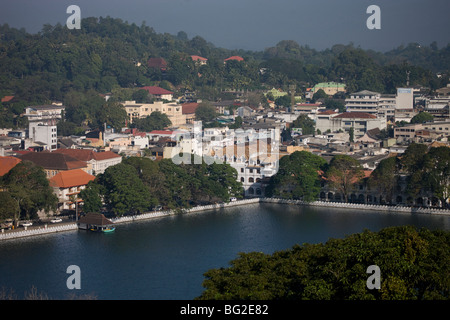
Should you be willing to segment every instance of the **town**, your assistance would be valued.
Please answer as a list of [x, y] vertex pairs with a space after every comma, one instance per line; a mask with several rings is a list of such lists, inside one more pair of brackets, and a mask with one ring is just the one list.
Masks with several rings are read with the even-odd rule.
[[[441, 166], [447, 166], [443, 179], [436, 188], [429, 186], [411, 193], [411, 180], [404, 170], [396, 173], [396, 184], [387, 189], [374, 188], [368, 182], [383, 161], [390, 158], [401, 159], [410, 147], [426, 146], [426, 151], [450, 146], [450, 84], [441, 78], [449, 75], [435, 75], [446, 85], [433, 90], [425, 86], [410, 82], [410, 73], [408, 67], [394, 93], [376, 92], [345, 80], [310, 83], [301, 88], [292, 81], [276, 86], [277, 81], [269, 81], [258, 88], [243, 85], [247, 81], [236, 76], [242, 89], [237, 86], [221, 87], [217, 99], [204, 99], [205, 95], [176, 83], [177, 64], [189, 59], [189, 66], [195, 69], [197, 79], [201, 79], [200, 70], [209, 70], [209, 58], [198, 55], [179, 54], [168, 62], [163, 56], [150, 57], [145, 62], [133, 61], [134, 68], [145, 68], [159, 80], [147, 85], [127, 87], [114, 86], [113, 90], [101, 93], [91, 92], [80, 95], [75, 91], [69, 92], [64, 102], [55, 99], [46, 104], [30, 103], [23, 107], [23, 111], [12, 116], [11, 127], [0, 128], [0, 175], [4, 177], [20, 162], [30, 162], [44, 170], [46, 178], [57, 199], [57, 206], [50, 211], [52, 216], [66, 216], [84, 208], [83, 190], [111, 168], [134, 158], [146, 159], [155, 162], [170, 160], [175, 164], [190, 163], [191, 156], [201, 159], [197, 164], [225, 163], [235, 170], [233, 176], [239, 188], [218, 199], [210, 196], [208, 201], [227, 201], [231, 198], [248, 198], [274, 196], [298, 199], [409, 206], [448, 207], [448, 157]], [[360, 171], [350, 185], [344, 190], [317, 168], [319, 183], [313, 194], [295, 193], [296, 182], [281, 187], [273, 185], [283, 159], [299, 153], [304, 152], [322, 158], [330, 167], [335, 156], [344, 155], [355, 160]], [[248, 59], [238, 55], [225, 57], [216, 68], [233, 68], [240, 71], [250, 67]], [[20, 98], [15, 94], [1, 96], [2, 110], [8, 110]], [[4, 180], [2, 187], [5, 203], [14, 203], [14, 198], [21, 205], [18, 197], [8, 195], [10, 187]], [[96, 124], [91, 126], [87, 107], [92, 100], [96, 102]], [[255, 71], [260, 77], [277, 68], [272, 61]], [[159, 199], [154, 199], [146, 208], [171, 207]], [[49, 210], [41, 208], [35, 212], [41, 218], [48, 217]], [[37, 219], [29, 211], [21, 209], [26, 215], [19, 218], [28, 220]], [[17, 209], [11, 209], [1, 218], [15, 216]], [[143, 206], [136, 212], [146, 211]]]

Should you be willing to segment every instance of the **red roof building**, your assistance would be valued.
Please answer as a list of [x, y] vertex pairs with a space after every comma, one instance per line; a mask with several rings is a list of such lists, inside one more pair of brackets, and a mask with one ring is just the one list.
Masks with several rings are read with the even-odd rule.
[[224, 60], [225, 64], [226, 62], [231, 60], [240, 61], [244, 61], [244, 59], [242, 57], [238, 56], [232, 56]]
[[186, 115], [186, 123], [193, 123], [194, 120], [195, 122], [195, 112], [200, 103], [188, 103], [182, 104], [182, 114]]
[[71, 210], [76, 209], [75, 206], [76, 203], [80, 204], [83, 200], [79, 198], [79, 194], [86, 186], [89, 182], [94, 180], [95, 176], [91, 175], [80, 169], [73, 169], [75, 170], [62, 171], [57, 174], [49, 179], [50, 186], [53, 187], [54, 192], [58, 198], [58, 210]]
[[340, 118], [353, 119], [357, 118], [366, 119], [374, 119], [378, 118], [374, 115], [368, 113], [360, 112], [345, 112], [336, 116], [335, 118]]
[[167, 69], [167, 62], [162, 58], [150, 58], [147, 63], [148, 67], [151, 68], [158, 69], [162, 71], [166, 71]]
[[145, 90], [150, 94], [154, 96], [159, 99], [172, 100], [173, 96], [173, 92], [167, 90], [156, 86], [144, 86], [146, 87], [141, 87], [141, 89]]
[[191, 55], [192, 60], [196, 63], [201, 65], [205, 65], [207, 63], [208, 59], [205, 58], [197, 55]]
[[2, 98], [1, 101], [2, 102], [7, 102], [11, 101], [14, 97], [15, 96], [6, 96]]
[[19, 163], [22, 161], [18, 158], [14, 157], [4, 157], [0, 156], [0, 177], [6, 174], [7, 173]]
[[58, 172], [76, 169], [82, 169], [86, 171], [88, 170], [88, 165], [86, 161], [81, 161], [69, 155], [53, 152], [49, 152], [45, 151], [43, 152], [29, 152], [24, 154], [19, 157], [23, 161], [27, 160], [32, 162], [39, 166], [43, 167], [46, 173], [48, 178], [55, 176]]
[[110, 166], [112, 166], [122, 162], [122, 157], [119, 155], [111, 151], [97, 152], [92, 150], [86, 149], [59, 149], [52, 152], [66, 155], [74, 158], [81, 161], [88, 163], [92, 165], [92, 169], [91, 173], [96, 174], [104, 173], [105, 170]]

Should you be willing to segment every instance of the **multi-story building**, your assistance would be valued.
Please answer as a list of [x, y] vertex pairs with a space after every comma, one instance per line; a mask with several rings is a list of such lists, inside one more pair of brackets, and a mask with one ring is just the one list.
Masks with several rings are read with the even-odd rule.
[[151, 113], [157, 111], [161, 113], [166, 114], [169, 119], [174, 127], [186, 124], [186, 115], [183, 114], [182, 109], [182, 105], [175, 103], [165, 103], [161, 101], [157, 101], [153, 103], [149, 104], [145, 103], [136, 103], [136, 101], [125, 101], [123, 104], [128, 115], [130, 123], [132, 123], [134, 118], [141, 119], [151, 115]]
[[361, 112], [377, 116], [378, 115], [379, 103], [381, 95], [380, 93], [369, 91], [364, 89], [363, 91], [352, 93], [349, 98], [345, 100], [345, 106], [347, 112]]
[[67, 155], [84, 162], [90, 164], [90, 169], [92, 169], [87, 172], [90, 174], [95, 175], [103, 173], [109, 167], [121, 163], [123, 157], [111, 151], [97, 152], [93, 150], [89, 149], [59, 149], [53, 152]]
[[30, 127], [29, 137], [36, 143], [42, 143], [45, 150], [53, 151], [57, 149], [57, 125], [39, 125]]
[[426, 100], [426, 103], [424, 111], [425, 111], [433, 115], [435, 120], [442, 121], [448, 121], [450, 118], [450, 96], [445, 96], [447, 97], [435, 97]]
[[346, 91], [345, 86], [345, 84], [333, 82], [325, 82], [323, 83], [319, 83], [315, 85], [312, 89], [312, 94], [316, 93], [319, 90], [323, 90], [326, 94], [330, 96], [334, 95], [339, 92], [344, 92]]
[[95, 176], [91, 175], [80, 169], [73, 169], [75, 170], [62, 171], [57, 174], [51, 178], [49, 180], [50, 185], [53, 189], [54, 194], [58, 197], [58, 204], [57, 209], [58, 211], [67, 210], [77, 210], [76, 206], [82, 204], [83, 200], [79, 196], [80, 192], [85, 189], [87, 184], [95, 179]]
[[29, 123], [28, 132], [28, 136], [33, 142], [41, 143], [45, 146], [44, 149], [52, 151], [57, 149], [57, 129], [56, 125], [62, 118], [65, 107], [61, 105], [41, 105], [39, 106], [30, 106], [25, 109], [25, 115], [27, 118]]
[[316, 130], [318, 129], [322, 132], [340, 132], [338, 131], [350, 132], [350, 128], [353, 128], [354, 136], [356, 138], [362, 137], [369, 130], [376, 128], [382, 129], [386, 128], [386, 119], [381, 117], [377, 117], [376, 115], [362, 112], [346, 112], [338, 114], [322, 114], [317, 117], [316, 126]]

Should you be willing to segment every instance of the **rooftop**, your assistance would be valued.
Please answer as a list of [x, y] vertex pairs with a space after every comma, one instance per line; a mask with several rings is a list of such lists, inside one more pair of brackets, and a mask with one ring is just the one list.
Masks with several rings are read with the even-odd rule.
[[22, 161], [18, 158], [14, 157], [1, 157], [0, 155], [0, 177], [6, 174], [7, 173], [19, 163]]
[[20, 160], [28, 160], [45, 169], [52, 170], [68, 170], [75, 169], [86, 168], [87, 166], [86, 162], [77, 159], [71, 156], [65, 154], [53, 152], [45, 152], [29, 152], [20, 156]]
[[185, 103], [187, 104], [182, 104], [182, 114], [191, 114], [195, 113], [196, 110], [199, 105], [199, 103]]
[[360, 112], [345, 112], [333, 117], [336, 118], [342, 118], [353, 119], [357, 118], [364, 119], [376, 119], [376, 116], [373, 115], [368, 113]]
[[94, 160], [99, 161], [108, 159], [117, 158], [121, 157], [121, 156], [111, 151], [97, 152], [87, 149], [59, 149], [52, 152], [54, 153], [58, 153], [68, 155], [78, 160], [83, 161], [87, 161]]
[[233, 60], [240, 61], [244, 61], [244, 59], [242, 57], [238, 56], [232, 56], [224, 60], [225, 61]]
[[49, 180], [50, 186], [54, 187], [63, 188], [68, 188], [86, 185], [91, 181], [95, 180], [95, 176], [91, 175], [80, 169], [73, 169], [75, 170], [62, 171], [57, 174]]
[[140, 88], [147, 91], [151, 94], [156, 95], [160, 95], [173, 94], [173, 92], [167, 90], [156, 86], [147, 86]]

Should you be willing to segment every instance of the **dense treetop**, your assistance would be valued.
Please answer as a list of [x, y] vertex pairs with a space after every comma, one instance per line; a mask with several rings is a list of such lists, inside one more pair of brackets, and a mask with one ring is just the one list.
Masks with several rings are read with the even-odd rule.
[[[269, 254], [258, 252], [240, 253], [228, 268], [211, 269], [204, 274], [205, 278], [203, 285], [205, 289], [198, 299], [203, 300], [448, 300], [450, 296], [450, 233], [443, 231], [433, 231], [406, 226], [391, 227], [374, 232], [368, 230], [339, 239], [330, 239], [325, 243], [296, 245], [290, 249], [279, 251]], [[368, 273], [367, 268], [373, 264], [380, 268], [380, 290], [367, 288]]]
[[[70, 30], [64, 25], [44, 25], [41, 31], [35, 34], [12, 28], [5, 24], [0, 26], [0, 86], [2, 95], [11, 94], [28, 103], [40, 103], [52, 100], [64, 101], [67, 94], [72, 91], [82, 92], [92, 89], [100, 93], [110, 92], [117, 87], [127, 88], [149, 85], [165, 80], [180, 89], [196, 89], [207, 98], [213, 99], [218, 93], [210, 88], [256, 89], [263, 87], [283, 87], [293, 83], [297, 84], [298, 90], [322, 81], [337, 81], [346, 83], [350, 91], [364, 89], [391, 92], [398, 86], [405, 86], [406, 71], [410, 71], [410, 84], [420, 84], [435, 89], [445, 85], [448, 77], [436, 78], [435, 72], [448, 73], [450, 69], [450, 44], [439, 49], [435, 43], [427, 47], [414, 44], [399, 47], [389, 52], [382, 53], [356, 48], [352, 45], [336, 45], [329, 49], [318, 51], [289, 40], [284, 40], [262, 52], [231, 50], [216, 47], [199, 36], [189, 39], [186, 33], [181, 31], [177, 35], [159, 34], [144, 23], [140, 26], [109, 17], [91, 18], [82, 19], [81, 29]], [[147, 67], [147, 60], [152, 57], [162, 57], [168, 62], [167, 73]], [[199, 55], [208, 59], [208, 65], [198, 66], [190, 59], [190, 55]], [[222, 60], [233, 55], [244, 56], [244, 62], [230, 61], [224, 64]]]

